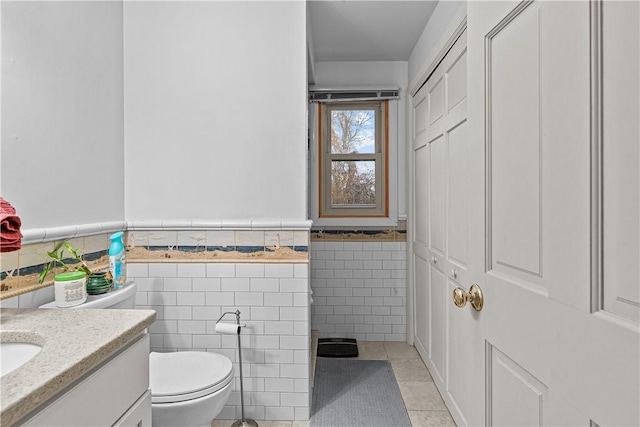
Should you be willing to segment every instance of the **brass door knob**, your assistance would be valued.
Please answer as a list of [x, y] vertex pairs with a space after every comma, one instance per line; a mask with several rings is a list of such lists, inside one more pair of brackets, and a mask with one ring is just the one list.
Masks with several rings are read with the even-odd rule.
[[467, 302], [470, 302], [471, 306], [478, 312], [482, 310], [483, 306], [483, 296], [482, 292], [480, 288], [477, 284], [472, 284], [468, 292], [463, 289], [459, 287], [453, 290], [453, 299], [454, 303], [457, 307], [461, 308], [465, 306]]

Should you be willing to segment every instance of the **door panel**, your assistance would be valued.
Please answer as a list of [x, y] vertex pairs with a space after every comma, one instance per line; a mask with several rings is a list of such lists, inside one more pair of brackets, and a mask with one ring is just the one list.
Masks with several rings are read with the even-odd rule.
[[[428, 170], [428, 147], [423, 146], [415, 151], [414, 158], [414, 169], [423, 172], [415, 176], [414, 184], [415, 190], [414, 201], [415, 217], [420, 220], [415, 221], [415, 234], [414, 238], [416, 243], [420, 243], [426, 247], [427, 239], [427, 226], [428, 208], [427, 175], [425, 171]], [[423, 253], [423, 258], [427, 255]]]
[[467, 160], [467, 125], [465, 120], [449, 132], [448, 177], [449, 188], [448, 195], [448, 225], [447, 229], [448, 259], [454, 265], [453, 269], [457, 272], [464, 268], [468, 261], [468, 191], [467, 181], [469, 178]]
[[429, 221], [430, 249], [440, 256], [444, 255], [445, 247], [445, 174], [446, 144], [444, 135], [430, 142], [429, 185]]
[[493, 346], [488, 346], [488, 357], [490, 369], [489, 380], [489, 387], [492, 391], [487, 414], [488, 424], [498, 426], [543, 426], [543, 415], [545, 411], [545, 404], [548, 399], [548, 388], [510, 358]]
[[[585, 238], [589, 233], [589, 181], [588, 110], [582, 106], [588, 104], [588, 55], [578, 59], [586, 68], [574, 71], [573, 80], [584, 85], [555, 86], [558, 76], [574, 69], [575, 58], [557, 54], [557, 50], [567, 48], [588, 53], [588, 28], [580, 18], [588, 18], [588, 9], [578, 3], [565, 7], [576, 12], [571, 32], [583, 35], [573, 40], [566, 39], [567, 26], [556, 19], [556, 13], [565, 14], [564, 7], [542, 2], [503, 6], [499, 18], [486, 33], [484, 44], [485, 90], [485, 139], [487, 158], [486, 206], [489, 250], [483, 287], [488, 305], [485, 315], [485, 337], [491, 349], [501, 349], [486, 361], [491, 380], [487, 387], [487, 419], [490, 424], [545, 425], [551, 420], [544, 419], [541, 399], [542, 389], [554, 386], [553, 370], [558, 328], [562, 324], [563, 309], [549, 298], [551, 287], [570, 287], [588, 283], [589, 243]], [[545, 260], [561, 260], [562, 269], [546, 271]], [[572, 193], [573, 205], [564, 207], [558, 198]], [[570, 231], [577, 228], [582, 237], [572, 241]], [[559, 158], [556, 145], [563, 145], [564, 157]], [[573, 222], [564, 230], [559, 229], [570, 217]], [[520, 401], [516, 411], [505, 410]], [[573, 115], [562, 111], [567, 107], [576, 111]], [[559, 230], [555, 235], [548, 235], [551, 229]], [[557, 97], [567, 101], [549, 102]], [[572, 129], [572, 135], [565, 135], [568, 128]], [[556, 140], [560, 134], [566, 137], [561, 141]]]
[[466, 98], [467, 89], [466, 82], [466, 49], [458, 57], [453, 59], [451, 65], [446, 69], [447, 92], [446, 96], [447, 108], [449, 112]]
[[430, 327], [429, 318], [429, 312], [424, 308], [429, 306], [428, 271], [427, 259], [428, 255], [427, 245], [428, 239], [428, 176], [429, 152], [427, 144], [428, 110], [427, 89], [423, 87], [413, 98], [413, 115], [412, 170], [411, 183], [412, 187], [411, 246], [411, 260], [412, 276], [414, 287], [414, 299], [418, 308], [414, 310], [414, 345], [423, 358], [428, 358], [429, 332]]
[[450, 300], [453, 290], [462, 284], [451, 278], [447, 278], [448, 284], [445, 299], [448, 323], [447, 328], [447, 350], [448, 358], [446, 387], [445, 400], [457, 415], [457, 425], [470, 425], [469, 420], [473, 418], [473, 414], [469, 414], [471, 408], [478, 403], [478, 392], [471, 386], [472, 382], [469, 373], [470, 368], [474, 366], [477, 360], [482, 360], [482, 356], [470, 351], [470, 339], [476, 335], [476, 323], [468, 320], [469, 313], [458, 309], [451, 304]]
[[603, 126], [604, 142], [603, 146], [604, 202], [603, 210], [604, 226], [604, 247], [614, 249], [605, 253], [603, 269], [604, 277], [604, 309], [636, 323], [640, 322], [640, 284], [639, 262], [640, 256], [637, 237], [640, 233], [639, 221], [640, 213], [637, 196], [640, 190], [638, 173], [640, 138], [640, 104], [638, 100], [640, 89], [639, 79], [640, 71], [639, 61], [640, 43], [640, 2], [604, 2], [602, 6], [603, 48], [604, 59], [603, 64]]
[[487, 42], [487, 64], [488, 68], [487, 85], [490, 102], [487, 106], [488, 144], [488, 153], [490, 168], [489, 204], [490, 244], [492, 251], [491, 267], [509, 275], [516, 273], [522, 280], [530, 280], [529, 276], [541, 276], [541, 232], [540, 115], [539, 28], [539, 6], [532, 5], [500, 28]]
[[448, 294], [446, 290], [444, 273], [431, 263], [430, 266], [430, 303], [429, 307], [430, 319], [430, 335], [429, 358], [431, 365], [429, 368], [432, 376], [436, 382], [443, 384], [444, 383], [446, 364], [445, 356], [446, 346], [446, 305], [448, 301]]
[[429, 106], [428, 114], [429, 120], [429, 125], [434, 125], [443, 115], [445, 110], [444, 103], [444, 80], [440, 77], [432, 82], [429, 86], [428, 94]]
[[415, 311], [415, 346], [422, 355], [422, 357], [426, 357], [428, 348], [430, 324], [429, 319], [429, 311], [423, 308], [430, 306], [430, 300], [427, 287], [428, 279], [427, 273], [428, 269], [428, 262], [416, 254], [414, 258], [415, 299], [421, 303], [419, 304], [424, 304], [422, 309]]
[[[591, 304], [592, 284], [610, 280], [606, 273], [600, 279], [591, 267], [600, 264], [595, 247], [603, 252], [604, 270], [623, 272], [630, 283], [639, 284], [634, 268], [625, 270], [615, 263], [624, 258], [614, 255], [619, 248], [628, 248], [637, 266], [638, 214], [629, 222], [627, 243], [620, 244], [604, 222], [604, 237], [610, 232], [611, 244], [602, 246], [593, 224], [601, 207], [605, 213], [617, 187], [607, 188], [607, 179], [619, 171], [632, 186], [638, 185], [636, 119], [630, 127], [620, 114], [611, 120], [633, 138], [635, 146], [607, 138], [605, 124], [601, 145], [613, 144], [628, 151], [626, 155], [634, 158], [635, 169], [609, 154], [610, 169], [604, 161], [602, 195], [598, 197], [597, 170], [591, 161], [598, 138], [598, 117], [607, 117], [607, 96], [619, 101], [622, 96], [606, 89], [599, 70], [607, 71], [607, 63], [598, 65], [597, 37], [609, 34], [592, 12], [603, 5], [597, 2], [469, 2], [469, 87], [470, 159], [478, 160], [485, 154], [484, 172], [472, 162], [472, 184], [485, 177], [485, 183], [470, 189], [471, 198], [486, 209], [471, 209], [469, 227], [470, 242], [469, 275], [484, 290], [485, 306], [479, 317], [484, 329], [486, 394], [485, 423], [492, 425], [639, 425], [639, 357], [638, 324], [606, 312]], [[619, 206], [633, 210], [640, 196], [636, 186]], [[638, 11], [626, 10], [636, 20], [621, 32], [627, 37], [637, 33]], [[638, 56], [637, 49], [609, 65], [616, 66]], [[638, 86], [633, 86], [632, 102], [638, 105]], [[602, 88], [602, 105], [598, 99], [598, 87]], [[477, 191], [483, 195], [480, 202], [474, 197]], [[485, 250], [480, 269], [477, 261]], [[620, 261], [628, 267], [632, 260]]]
[[428, 104], [425, 89], [423, 89], [414, 96], [413, 101], [413, 120], [414, 122], [413, 135], [414, 141], [420, 135], [426, 132], [428, 124], [427, 120]]

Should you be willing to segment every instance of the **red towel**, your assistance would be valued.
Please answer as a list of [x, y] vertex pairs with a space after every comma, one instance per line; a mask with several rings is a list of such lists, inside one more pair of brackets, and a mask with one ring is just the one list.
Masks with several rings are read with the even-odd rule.
[[15, 208], [11, 204], [1, 197], [0, 198], [0, 252], [11, 252], [19, 250], [21, 246], [22, 233], [20, 232], [21, 222], [20, 218], [16, 214]]

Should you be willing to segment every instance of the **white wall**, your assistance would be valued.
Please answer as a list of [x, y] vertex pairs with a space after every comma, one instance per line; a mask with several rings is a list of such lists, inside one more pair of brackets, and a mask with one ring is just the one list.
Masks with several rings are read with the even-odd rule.
[[372, 86], [396, 85], [402, 89], [406, 87], [407, 79], [407, 63], [403, 61], [346, 61], [342, 62], [315, 62], [315, 69], [316, 87], [335, 87], [352, 86], [356, 87], [361, 86], [367, 87]]
[[404, 142], [406, 138], [406, 130], [404, 125], [406, 121], [406, 104], [404, 99], [408, 82], [407, 77], [407, 62], [397, 61], [376, 62], [353, 61], [355, 62], [315, 62], [315, 85], [320, 88], [395, 86], [400, 88], [400, 99], [398, 103], [398, 125], [397, 129], [398, 153], [397, 165], [398, 175], [398, 214], [400, 219], [406, 219], [406, 178], [404, 174], [406, 157]]
[[122, 2], [2, 2], [1, 6], [2, 72], [2, 114], [0, 194], [14, 205], [22, 221], [22, 230], [124, 220], [123, 113]]
[[455, 1], [439, 1], [422, 34], [413, 49], [408, 62], [408, 81], [411, 82], [421, 70], [424, 61], [436, 51], [440, 49], [439, 42], [444, 35], [448, 36], [447, 31], [454, 20], [466, 13], [466, 1]]
[[216, 2], [126, 2], [124, 16], [125, 42], [125, 215], [128, 220], [159, 219], [306, 219], [306, 6], [304, 2]]

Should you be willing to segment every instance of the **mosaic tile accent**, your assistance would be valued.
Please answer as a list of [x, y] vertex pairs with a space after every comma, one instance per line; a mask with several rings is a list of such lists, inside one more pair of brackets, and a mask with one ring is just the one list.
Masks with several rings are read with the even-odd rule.
[[[1, 253], [0, 258], [0, 299], [8, 298], [53, 285], [53, 277], [62, 270], [58, 268], [50, 273], [42, 284], [38, 283], [40, 274], [44, 269], [50, 258], [47, 253], [54, 250], [55, 246], [63, 240], [26, 244], [19, 251], [10, 253]], [[108, 268], [108, 249], [111, 232], [91, 236], [75, 237], [67, 240], [72, 247], [79, 250], [90, 269], [98, 271]], [[71, 267], [77, 263], [70, 255], [62, 260]], [[64, 253], [68, 253], [64, 248]]]
[[154, 231], [148, 232], [148, 243], [149, 247], [168, 247], [171, 251], [178, 245], [178, 241], [177, 237], [178, 235], [176, 231], [163, 231]]
[[127, 240], [127, 262], [134, 262], [196, 262], [247, 262], [261, 260], [270, 262], [284, 260], [292, 262], [308, 262], [308, 253], [309, 231], [221, 230], [191, 230], [177, 232], [155, 231], [134, 231], [132, 240]]
[[269, 231], [265, 233], [265, 243], [267, 247], [276, 247], [287, 246], [291, 247], [294, 246], [294, 232], [290, 231]]
[[147, 248], [137, 247], [127, 249], [127, 263], [150, 262], [250, 262], [254, 261], [269, 262], [308, 262], [308, 247], [282, 247], [275, 249], [266, 249], [262, 246], [230, 246], [224, 247], [209, 246], [205, 247], [176, 247], [172, 249], [165, 247], [151, 247]]
[[[298, 230], [212, 230], [196, 229], [175, 231], [177, 230], [130, 230], [125, 232], [127, 263], [148, 262], [152, 263], [163, 262], [191, 263], [196, 262], [264, 262], [268, 263], [275, 262], [307, 263], [309, 259], [309, 232]], [[1, 253], [0, 258], [0, 300], [52, 285], [54, 273], [50, 273], [43, 285], [38, 283], [39, 276], [49, 259], [47, 252], [52, 251], [59, 241], [49, 241], [24, 245], [20, 251], [13, 253]], [[68, 240], [72, 247], [80, 249], [84, 259], [92, 269], [101, 270], [108, 268], [108, 255], [109, 237], [113, 232], [74, 238]]]
[[231, 248], [235, 247], [235, 232], [227, 230], [219, 231], [206, 231], [206, 246], [214, 248], [214, 247], [221, 248]]
[[294, 231], [294, 247], [307, 247], [309, 244], [309, 232], [305, 231]]
[[264, 248], [265, 242], [265, 233], [262, 231], [235, 231], [235, 243], [236, 247], [251, 246], [256, 246]]
[[397, 227], [317, 227], [313, 227], [310, 236], [312, 241], [375, 241], [398, 242], [402, 242], [406, 241], [406, 221], [399, 221]]
[[177, 240], [177, 246], [181, 248], [185, 248], [189, 247], [194, 248], [193, 252], [204, 250], [206, 243], [206, 231], [197, 231], [178, 231]]
[[128, 246], [133, 247], [149, 247], [149, 236], [148, 232], [138, 231], [129, 231], [127, 239]]

